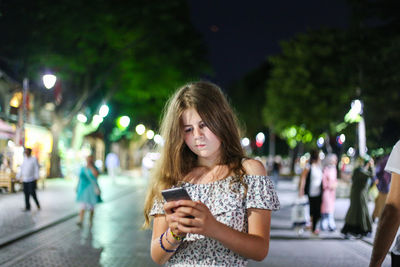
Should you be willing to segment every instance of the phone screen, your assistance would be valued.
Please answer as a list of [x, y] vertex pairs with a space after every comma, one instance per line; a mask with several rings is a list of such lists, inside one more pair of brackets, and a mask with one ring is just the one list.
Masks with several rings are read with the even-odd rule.
[[173, 188], [164, 190], [161, 192], [163, 196], [166, 201], [187, 200], [191, 200], [191, 199], [189, 195], [185, 189], [181, 187], [177, 188]]

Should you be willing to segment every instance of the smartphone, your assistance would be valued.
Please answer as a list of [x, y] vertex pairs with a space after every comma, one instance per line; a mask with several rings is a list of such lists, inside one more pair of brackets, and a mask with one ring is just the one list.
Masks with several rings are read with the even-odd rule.
[[[164, 198], [168, 203], [168, 201], [187, 200], [191, 200], [191, 198], [186, 190], [187, 189], [185, 189], [181, 187], [177, 187], [179, 188], [173, 188], [164, 190], [161, 192]], [[185, 217], [193, 219], [194, 217], [190, 215], [189, 215]]]
[[176, 187], [178, 188], [173, 188], [164, 190], [161, 192], [164, 198], [168, 203], [168, 201], [187, 200], [191, 200], [191, 198], [186, 190], [187, 189], [185, 189], [181, 187]]

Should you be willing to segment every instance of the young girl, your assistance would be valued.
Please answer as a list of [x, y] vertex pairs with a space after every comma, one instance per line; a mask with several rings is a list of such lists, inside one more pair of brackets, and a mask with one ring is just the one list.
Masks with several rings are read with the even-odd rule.
[[[151, 257], [158, 265], [168, 262], [168, 266], [247, 266], [247, 258], [261, 261], [267, 256], [269, 248], [271, 210], [278, 210], [279, 202], [271, 181], [266, 175], [266, 170], [261, 162], [250, 159], [246, 159], [240, 143], [239, 133], [234, 115], [222, 92], [216, 85], [205, 82], [197, 82], [186, 85], [177, 91], [168, 103], [161, 127], [161, 133], [165, 141], [164, 145], [145, 204], [145, 226], [150, 226], [150, 216], [154, 216], [151, 249]], [[161, 190], [183, 186], [188, 192], [192, 200], [184, 200], [165, 202], [161, 196]]]

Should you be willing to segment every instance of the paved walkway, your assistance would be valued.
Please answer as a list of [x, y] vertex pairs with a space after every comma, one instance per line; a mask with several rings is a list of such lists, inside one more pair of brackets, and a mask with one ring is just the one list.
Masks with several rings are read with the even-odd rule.
[[[93, 228], [88, 226], [88, 215], [84, 224], [81, 228], [76, 225], [77, 218], [71, 218], [53, 226], [44, 229], [1, 248], [0, 253], [0, 266], [5, 267], [84, 267], [111, 266], [120, 267], [129, 266], [133, 267], [142, 266], [147, 267], [158, 266], [150, 259], [149, 246], [152, 232], [140, 230], [143, 220], [142, 211], [146, 186], [125, 186], [130, 192], [121, 191], [121, 194], [115, 195], [109, 198], [105, 195], [105, 202], [96, 206]], [[107, 184], [103, 181], [102, 185]]]
[[[12, 194], [4, 193], [0, 194], [0, 248], [5, 245], [24, 236], [34, 233], [42, 229], [66, 220], [75, 216], [78, 214], [79, 206], [75, 201], [76, 193], [75, 193], [77, 182], [76, 180], [58, 178], [54, 179], [47, 179], [45, 188], [37, 190], [38, 199], [41, 205], [41, 211], [37, 210], [32, 198], [31, 201], [31, 212], [23, 212], [24, 206], [24, 196], [22, 191]], [[99, 183], [102, 190], [102, 197], [104, 201], [109, 201], [132, 192], [138, 185], [144, 187], [146, 182], [144, 178], [138, 177], [135, 178], [130, 175], [126, 175], [118, 176], [115, 185], [108, 176], [99, 175]]]
[[[118, 177], [117, 185], [113, 185], [107, 176], [101, 176], [99, 180], [105, 202], [97, 207], [93, 229], [85, 226], [80, 230], [75, 224], [78, 207], [74, 200], [75, 196], [75, 181], [60, 179], [48, 179], [46, 189], [39, 191], [39, 199], [42, 205], [42, 211], [36, 211], [33, 205], [33, 211], [27, 213], [19, 211], [23, 206], [23, 196], [21, 192], [12, 195], [0, 194], [0, 250], [0, 266], [133, 266], [157, 266], [150, 260], [149, 247], [151, 232], [139, 230], [143, 221], [142, 210], [145, 195], [146, 179], [139, 177]], [[291, 206], [297, 196], [296, 181], [284, 180], [278, 184], [278, 193], [282, 206], [280, 210], [272, 214], [270, 251], [268, 257], [262, 262], [249, 261], [249, 267], [274, 266], [350, 266], [355, 267], [367, 266], [372, 248], [373, 236], [362, 240], [344, 240], [339, 232], [323, 233], [317, 238], [312, 238], [308, 231], [299, 237], [292, 227], [290, 219]], [[339, 198], [336, 203], [336, 211], [335, 216], [338, 229], [342, 228], [349, 203], [348, 198]], [[382, 266], [390, 266], [390, 260], [388, 256]]]

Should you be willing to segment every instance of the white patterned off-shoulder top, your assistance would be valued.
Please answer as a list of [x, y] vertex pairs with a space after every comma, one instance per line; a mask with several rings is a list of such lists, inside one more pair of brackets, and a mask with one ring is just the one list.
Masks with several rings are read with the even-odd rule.
[[[206, 205], [218, 221], [227, 225], [239, 231], [244, 232], [248, 231], [247, 209], [252, 208], [272, 210], [278, 210], [280, 206], [279, 200], [273, 185], [269, 177], [256, 175], [245, 175], [244, 180], [248, 187], [247, 195], [244, 197], [245, 187], [238, 182], [233, 182], [233, 176], [213, 182], [205, 184], [199, 184], [183, 183], [182, 186], [186, 188], [193, 201], [200, 201]], [[188, 234], [183, 242], [165, 266], [183, 267], [190, 266], [247, 266], [247, 260], [238, 254], [225, 247], [219, 241], [197, 234]], [[155, 200], [150, 213], [151, 217], [157, 214], [164, 214], [163, 205], [165, 201]]]

